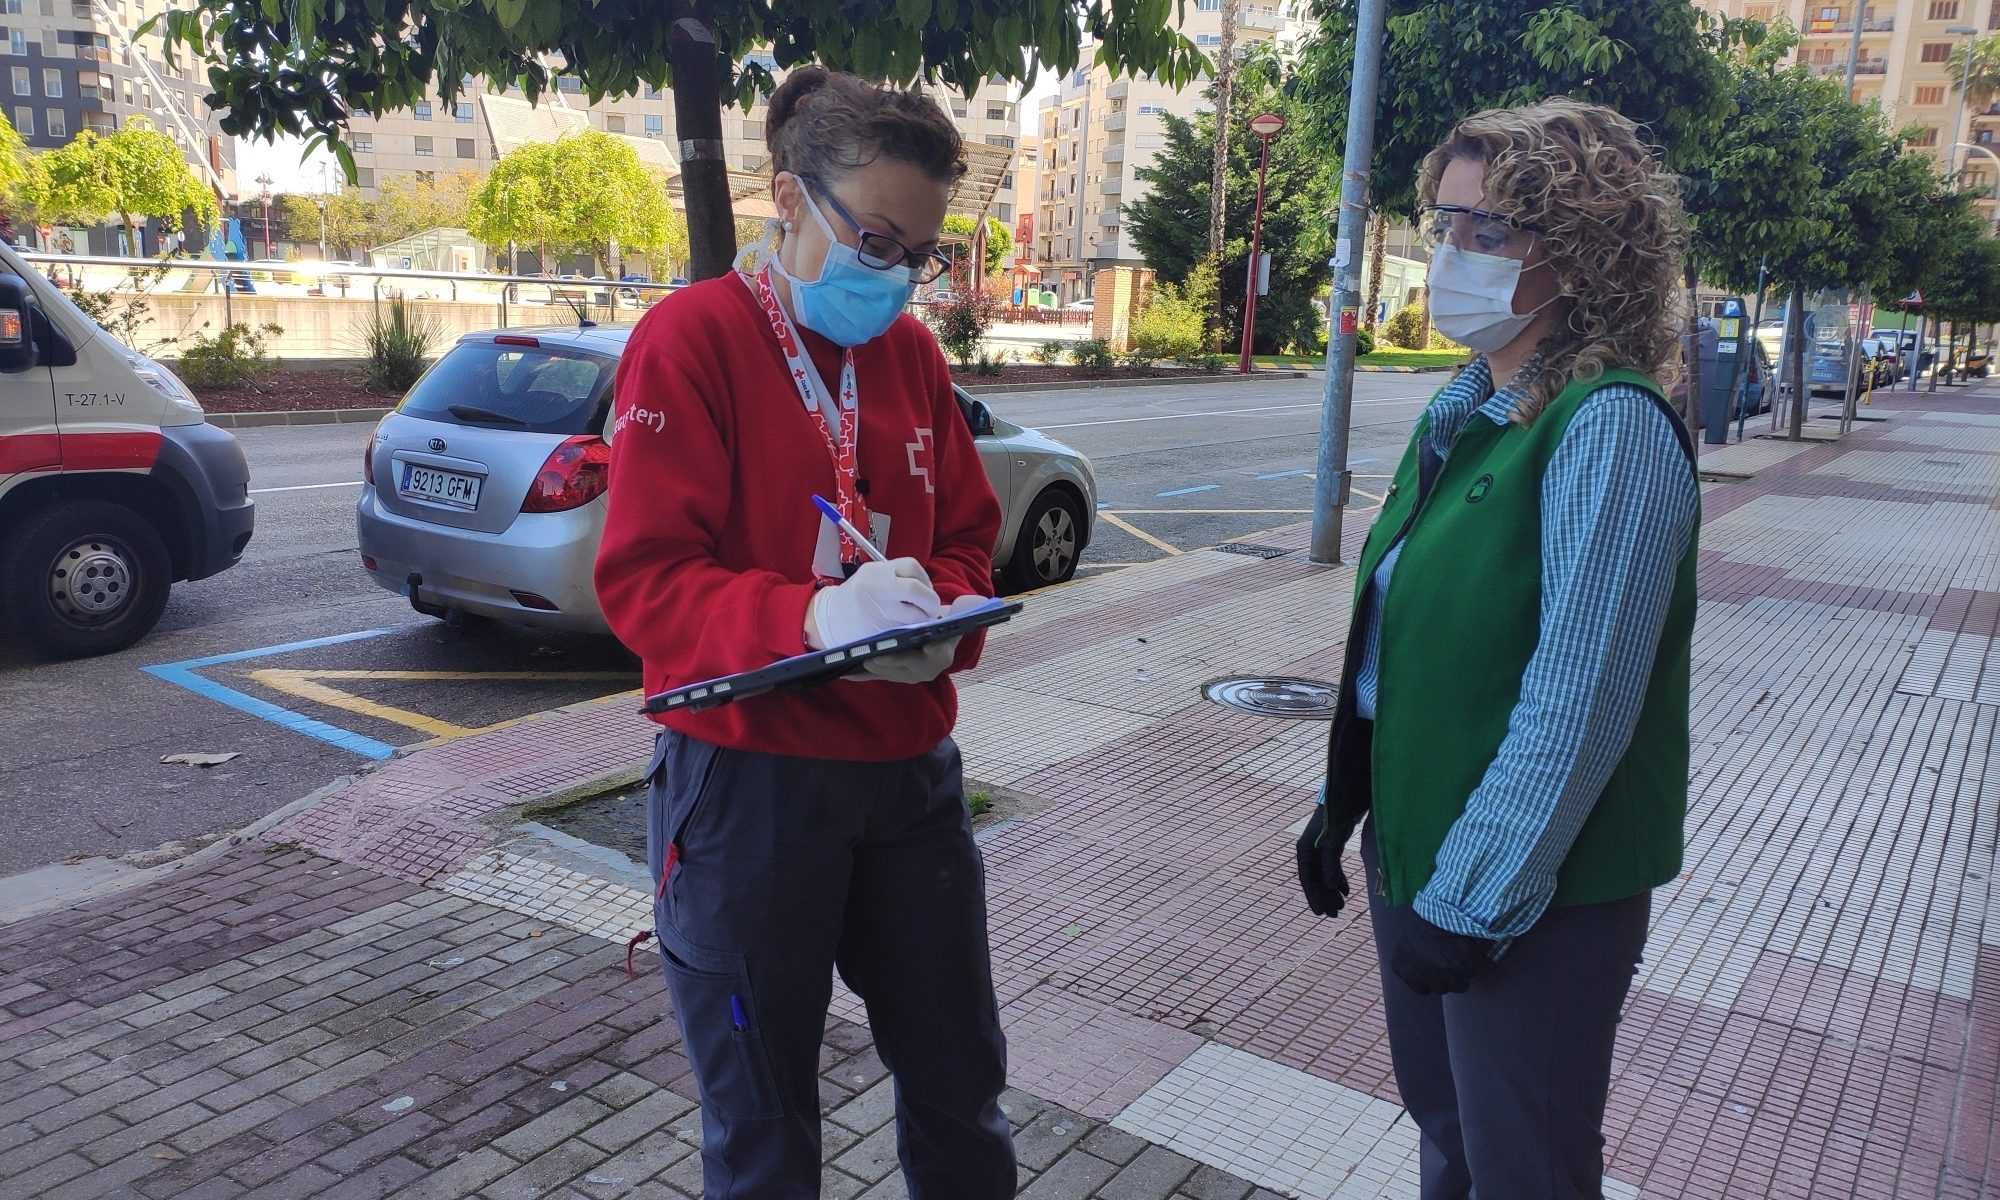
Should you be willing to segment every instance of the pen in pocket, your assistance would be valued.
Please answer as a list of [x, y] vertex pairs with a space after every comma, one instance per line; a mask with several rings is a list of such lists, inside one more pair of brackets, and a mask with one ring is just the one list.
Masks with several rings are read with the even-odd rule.
[[739, 1032], [746, 1031], [748, 1027], [747, 1017], [739, 996], [731, 993], [730, 1000], [731, 1015], [734, 1029]]

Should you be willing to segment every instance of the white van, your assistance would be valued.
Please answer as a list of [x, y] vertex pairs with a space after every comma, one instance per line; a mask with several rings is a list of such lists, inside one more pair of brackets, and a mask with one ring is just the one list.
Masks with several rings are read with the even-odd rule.
[[207, 424], [197, 399], [173, 373], [101, 329], [43, 274], [0, 244], [0, 629], [47, 655], [73, 657], [108, 653], [133, 644], [150, 630], [163, 612], [171, 582], [204, 578], [236, 564], [251, 536], [254, 517], [246, 459], [232, 434]]

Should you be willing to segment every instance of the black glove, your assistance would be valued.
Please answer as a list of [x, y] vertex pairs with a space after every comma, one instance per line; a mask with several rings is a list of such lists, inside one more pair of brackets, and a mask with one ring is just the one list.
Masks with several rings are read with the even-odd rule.
[[1476, 974], [1491, 965], [1495, 943], [1489, 940], [1446, 931], [1411, 913], [1390, 954], [1389, 966], [1396, 976], [1420, 996], [1467, 992]]
[[1326, 805], [1323, 798], [1297, 842], [1297, 860], [1300, 884], [1310, 909], [1314, 914], [1330, 918], [1338, 915], [1351, 891], [1342, 864], [1342, 853], [1346, 839], [1329, 831]]

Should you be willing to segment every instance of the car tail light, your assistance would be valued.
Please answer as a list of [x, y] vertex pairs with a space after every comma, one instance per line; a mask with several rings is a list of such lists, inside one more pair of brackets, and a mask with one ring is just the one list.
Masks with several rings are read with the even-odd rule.
[[535, 593], [514, 590], [510, 593], [518, 603], [527, 608], [544, 611], [555, 612], [560, 611], [556, 604], [545, 597]]
[[539, 347], [540, 343], [538, 338], [530, 336], [518, 335], [499, 335], [493, 338], [493, 344], [528, 347]]
[[607, 487], [610, 447], [600, 437], [584, 435], [569, 438], [554, 449], [536, 475], [522, 505], [522, 511], [527, 513], [566, 511], [588, 503], [604, 493]]
[[372, 439], [364, 449], [363, 463], [364, 484], [372, 489], [375, 483], [375, 473], [373, 463], [373, 457], [376, 447], [376, 442]]
[[379, 566], [377, 559], [372, 556], [363, 553], [360, 557], [364, 568], [371, 571], [377, 570]]

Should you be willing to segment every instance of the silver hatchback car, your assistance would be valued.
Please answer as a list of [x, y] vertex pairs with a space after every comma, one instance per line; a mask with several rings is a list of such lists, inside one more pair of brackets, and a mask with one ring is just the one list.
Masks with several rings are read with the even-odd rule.
[[[377, 427], [364, 456], [364, 487], [356, 510], [361, 563], [381, 586], [404, 595], [419, 612], [438, 617], [474, 615], [569, 631], [608, 632], [592, 587], [592, 570], [603, 525], [609, 447], [604, 437], [616, 369], [630, 326], [565, 326], [467, 334], [435, 364]], [[1005, 515], [994, 563], [1007, 589], [1020, 592], [1070, 579], [1090, 539], [1097, 500], [1095, 477], [1086, 458], [1070, 447], [996, 418], [984, 404], [960, 391], [957, 399]]]

